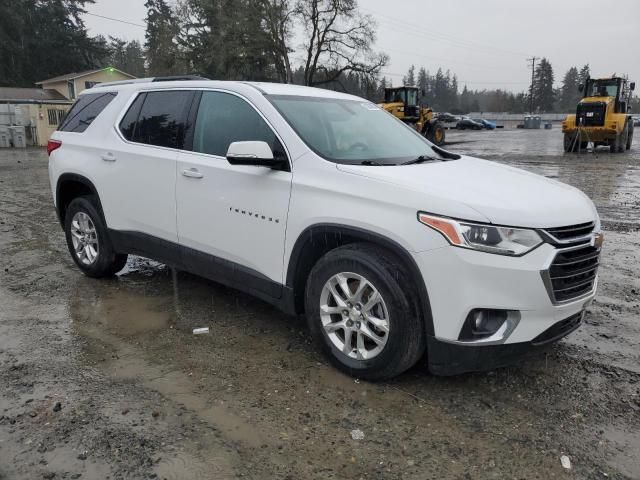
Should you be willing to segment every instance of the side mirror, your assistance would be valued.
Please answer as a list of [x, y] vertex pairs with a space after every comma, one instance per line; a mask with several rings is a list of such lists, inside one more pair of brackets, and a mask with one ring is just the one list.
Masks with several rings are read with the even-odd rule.
[[264, 166], [264, 167], [275, 168], [281, 166], [282, 160], [274, 158], [273, 152], [268, 144], [263, 141], [242, 141], [230, 143], [226, 156], [229, 163], [233, 165]]
[[584, 83], [583, 85], [582, 83], [578, 85], [578, 91], [581, 92], [584, 90]]
[[631, 82], [630, 85], [630, 90], [633, 91], [635, 90], [635, 82]]

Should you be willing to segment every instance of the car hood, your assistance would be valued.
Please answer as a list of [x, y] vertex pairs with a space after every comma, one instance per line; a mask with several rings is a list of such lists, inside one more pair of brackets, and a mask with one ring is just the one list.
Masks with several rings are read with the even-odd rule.
[[[552, 179], [494, 162], [464, 156], [457, 160], [424, 163], [404, 166], [367, 166], [339, 164], [338, 169], [346, 173], [358, 175], [424, 193], [423, 210], [434, 214], [456, 216], [453, 212], [460, 211], [461, 204], [476, 211], [486, 218], [466, 219], [489, 221], [495, 224], [535, 228], [547, 228], [572, 225], [594, 221], [598, 218], [593, 202], [580, 190]], [[451, 211], [432, 211], [429, 204], [451, 205]]]

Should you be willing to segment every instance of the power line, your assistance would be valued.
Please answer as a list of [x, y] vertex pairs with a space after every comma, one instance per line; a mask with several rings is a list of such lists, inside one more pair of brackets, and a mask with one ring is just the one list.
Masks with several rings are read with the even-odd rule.
[[[528, 82], [497, 82], [487, 81], [489, 82], [482, 81], [462, 80], [458, 80], [459, 84], [484, 85], [528, 85]], [[407, 76], [405, 74], [390, 72], [381, 71], [380, 73], [384, 76], [397, 77], [401, 78]]]
[[144, 25], [124, 20], [106, 16], [91, 13], [87, 12], [84, 12], [84, 15], [87, 15], [96, 17], [104, 19], [121, 23], [139, 27], [146, 29], [146, 25]]
[[[435, 57], [416, 52], [404, 50], [403, 51], [385, 48], [384, 50], [394, 54], [395, 55], [408, 55], [419, 58], [447, 62], [452, 65], [462, 65], [481, 69], [500, 70], [507, 70], [512, 71], [516, 69], [502, 66], [503, 67], [488, 65], [482, 65], [455, 60], [451, 60], [450, 58], [440, 57]], [[447, 66], [447, 63], [443, 64]]]
[[508, 54], [518, 56], [527, 55], [526, 53], [513, 51], [492, 46], [479, 44], [475, 42], [466, 41], [434, 30], [430, 28], [426, 29], [422, 26], [394, 17], [389, 16], [361, 6], [362, 10], [369, 12], [388, 21], [395, 23], [394, 27], [400, 27], [406, 31], [407, 27], [413, 28], [414, 32], [406, 32], [411, 35], [415, 35], [450, 44], [455, 47], [468, 49], [472, 49], [488, 51], [491, 50], [496, 53]]

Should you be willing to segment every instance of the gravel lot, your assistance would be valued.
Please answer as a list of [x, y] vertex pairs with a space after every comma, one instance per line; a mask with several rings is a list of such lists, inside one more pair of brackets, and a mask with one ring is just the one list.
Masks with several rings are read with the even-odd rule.
[[[328, 366], [312, 345], [303, 320], [285, 316], [266, 304], [217, 284], [132, 256], [124, 272], [111, 281], [85, 278], [73, 265], [53, 209], [47, 174], [47, 155], [42, 149], [0, 150], [0, 386], [0, 479], [131, 479], [146, 478], [189, 479], [459, 479], [640, 478], [640, 138], [630, 153], [614, 155], [604, 151], [564, 155], [559, 130], [549, 131], [448, 132], [449, 149], [504, 162], [578, 186], [595, 200], [604, 223], [605, 243], [598, 296], [587, 314], [585, 324], [568, 338], [508, 369], [448, 378], [432, 377], [422, 365], [389, 383], [372, 384], [344, 376]], [[193, 327], [210, 327], [209, 335], [193, 336]], [[571, 470], [560, 465], [562, 455], [570, 457]], [[365, 437], [355, 441], [350, 432], [360, 429]]]

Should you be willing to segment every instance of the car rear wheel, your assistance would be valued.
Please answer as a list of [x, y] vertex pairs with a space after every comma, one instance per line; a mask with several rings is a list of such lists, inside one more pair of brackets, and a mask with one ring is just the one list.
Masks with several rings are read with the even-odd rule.
[[111, 276], [124, 268], [127, 260], [127, 254], [119, 254], [114, 251], [109, 238], [105, 224], [95, 205], [95, 200], [93, 196], [77, 197], [69, 204], [65, 216], [65, 231], [68, 249], [75, 263], [85, 275], [96, 278]]
[[415, 296], [411, 282], [397, 260], [383, 250], [371, 245], [359, 243], [337, 248], [321, 258], [311, 271], [306, 288], [305, 304], [310, 331], [322, 350], [333, 364], [343, 371], [357, 377], [372, 380], [379, 380], [394, 377], [414, 365], [424, 353], [426, 341], [422, 322], [415, 306]]

